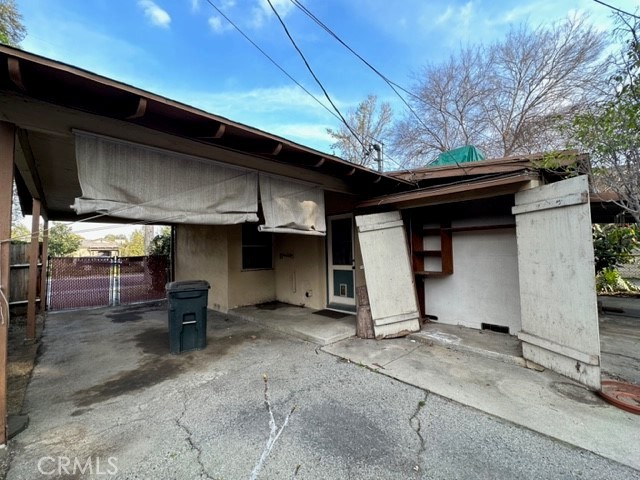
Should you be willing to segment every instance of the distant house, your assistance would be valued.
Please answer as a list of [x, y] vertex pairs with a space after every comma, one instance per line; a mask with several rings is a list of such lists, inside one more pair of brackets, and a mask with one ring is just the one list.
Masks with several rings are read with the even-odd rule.
[[115, 242], [111, 242], [104, 240], [98, 239], [96, 240], [84, 240], [79, 249], [74, 255], [77, 257], [96, 256], [105, 257], [114, 257], [120, 255], [121, 245]]
[[[598, 389], [600, 381], [598, 327], [594, 279], [589, 188], [586, 177], [565, 178], [537, 167], [536, 156], [480, 161], [393, 173], [376, 172], [257, 129], [64, 64], [1, 45], [0, 56], [0, 110], [4, 113], [0, 132], [15, 141], [19, 194], [27, 212], [32, 197], [40, 200], [50, 220], [77, 220], [99, 215], [110, 222], [149, 222], [173, 225], [175, 280], [202, 279], [212, 284], [208, 307], [224, 312], [240, 306], [276, 301], [317, 309], [356, 311], [356, 287], [367, 286], [375, 334], [379, 338], [400, 336], [419, 329], [424, 318], [476, 328], [502, 329], [521, 338], [525, 357]], [[86, 245], [89, 252], [114, 254], [115, 246]]]

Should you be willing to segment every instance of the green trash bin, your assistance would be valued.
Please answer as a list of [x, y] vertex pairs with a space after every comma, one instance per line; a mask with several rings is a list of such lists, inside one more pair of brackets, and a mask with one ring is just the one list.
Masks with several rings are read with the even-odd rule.
[[209, 283], [202, 280], [183, 281], [171, 282], [166, 285], [166, 289], [168, 301], [168, 317], [170, 345], [170, 352], [174, 354], [206, 348], [207, 310]]

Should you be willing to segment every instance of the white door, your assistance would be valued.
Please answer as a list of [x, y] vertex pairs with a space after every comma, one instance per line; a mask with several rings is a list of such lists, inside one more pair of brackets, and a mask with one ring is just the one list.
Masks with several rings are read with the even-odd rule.
[[353, 219], [352, 214], [328, 217], [328, 269], [329, 285], [328, 294], [329, 306], [338, 309], [345, 307], [349, 310], [353, 310], [355, 306], [355, 261], [354, 250]]
[[523, 342], [523, 357], [576, 380], [593, 389], [600, 389], [600, 348], [590, 208], [587, 176], [579, 176], [574, 178], [517, 193], [513, 210], [516, 220], [522, 331], [517, 335]]

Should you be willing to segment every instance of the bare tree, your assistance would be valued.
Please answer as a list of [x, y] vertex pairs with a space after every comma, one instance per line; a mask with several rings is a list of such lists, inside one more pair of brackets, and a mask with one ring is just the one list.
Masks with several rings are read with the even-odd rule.
[[18, 10], [15, 0], [0, 0], [0, 42], [13, 46], [18, 46], [19, 44], [24, 38], [26, 34], [26, 30], [22, 22], [22, 17]]
[[423, 164], [435, 158], [438, 153], [467, 144], [475, 144], [491, 158], [564, 147], [566, 139], [558, 128], [586, 105], [598, 92], [597, 86], [602, 84], [606, 69], [603, 57], [606, 41], [604, 34], [598, 31], [583, 17], [571, 17], [561, 22], [532, 29], [526, 25], [512, 28], [505, 38], [488, 46], [477, 45], [466, 48], [443, 64], [426, 66], [422, 71], [413, 89], [412, 105], [418, 117], [407, 114], [396, 126], [393, 142], [395, 150], [414, 164]]
[[575, 118], [572, 131], [575, 139], [581, 147], [590, 153], [593, 187], [598, 193], [607, 192], [615, 193], [615, 202], [634, 218], [636, 223], [640, 225], [640, 21], [633, 15], [616, 14], [618, 25], [616, 32], [622, 39], [625, 47], [617, 55], [612, 57], [613, 69], [608, 95], [589, 110]]
[[388, 137], [392, 116], [392, 110], [390, 104], [386, 102], [378, 103], [377, 97], [369, 94], [366, 99], [361, 102], [356, 109], [351, 109], [346, 116], [346, 120], [351, 130], [345, 125], [341, 125], [337, 130], [327, 129], [327, 133], [336, 141], [330, 147], [338, 152], [342, 158], [356, 164], [368, 166], [374, 159], [370, 147], [374, 144], [381, 143]]

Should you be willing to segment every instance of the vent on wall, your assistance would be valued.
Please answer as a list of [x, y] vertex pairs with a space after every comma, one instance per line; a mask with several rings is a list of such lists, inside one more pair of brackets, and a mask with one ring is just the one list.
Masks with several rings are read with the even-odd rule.
[[482, 330], [488, 330], [500, 333], [504, 333], [509, 334], [509, 327], [505, 326], [496, 325], [487, 323], [481, 323], [481, 326]]

